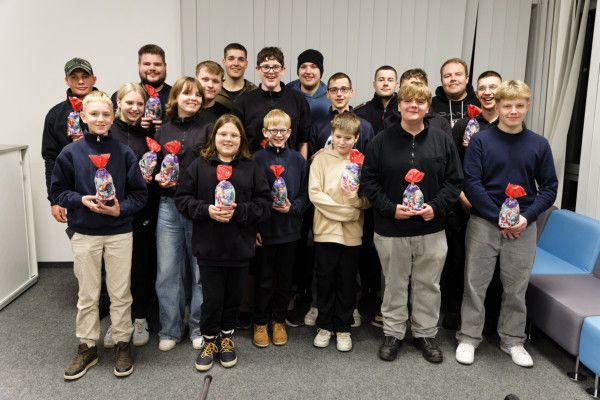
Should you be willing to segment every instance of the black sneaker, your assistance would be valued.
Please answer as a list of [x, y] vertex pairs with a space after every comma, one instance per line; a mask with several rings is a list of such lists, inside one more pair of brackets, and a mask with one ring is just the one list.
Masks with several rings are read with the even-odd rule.
[[248, 312], [240, 312], [238, 318], [237, 324], [236, 325], [236, 329], [243, 330], [247, 330], [251, 328], [252, 326], [252, 313]]
[[287, 326], [294, 327], [300, 327], [305, 325], [304, 322], [304, 317], [307, 311], [301, 312], [304, 311], [298, 308], [295, 308], [289, 311], [285, 321]]
[[97, 364], [98, 360], [97, 350], [96, 346], [89, 347], [83, 343], [79, 343], [78, 350], [76, 356], [71, 361], [64, 374], [64, 380], [75, 380], [83, 376], [89, 368]]
[[204, 342], [199, 354], [196, 359], [195, 363], [195, 367], [198, 371], [202, 371], [202, 372], [210, 370], [213, 364], [214, 358], [218, 356], [219, 350], [216, 344], [216, 338], [210, 338], [204, 337]]
[[428, 361], [432, 363], [441, 363], [443, 360], [443, 354], [441, 349], [436, 339], [437, 338], [415, 338], [414, 341], [415, 345], [422, 353], [424, 358]]
[[397, 358], [398, 352], [401, 346], [401, 340], [395, 337], [391, 336], [385, 336], [383, 342], [380, 346], [378, 354], [380, 359], [386, 361], [393, 361]]
[[115, 349], [115, 364], [113, 372], [115, 376], [120, 377], [125, 377], [130, 375], [133, 371], [133, 359], [131, 355], [130, 346], [130, 342], [117, 342]]
[[237, 362], [237, 357], [236, 355], [234, 342], [232, 338], [232, 334], [227, 334], [221, 333], [220, 339], [219, 350], [219, 354], [220, 362], [223, 367], [228, 368], [235, 366]]

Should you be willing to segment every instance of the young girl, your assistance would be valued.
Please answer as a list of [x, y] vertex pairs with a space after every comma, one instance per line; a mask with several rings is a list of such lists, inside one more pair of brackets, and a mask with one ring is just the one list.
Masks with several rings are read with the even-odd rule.
[[[160, 173], [154, 177], [160, 187], [160, 200], [156, 233], [157, 249], [157, 269], [156, 290], [159, 303], [159, 315], [161, 326], [159, 333], [159, 349], [163, 351], [171, 350], [182, 338], [184, 330], [184, 315], [186, 303], [190, 305], [189, 334], [194, 348], [199, 349], [202, 345], [202, 337], [200, 331], [200, 318], [202, 299], [202, 289], [199, 285], [199, 271], [193, 256], [191, 247], [192, 221], [178, 212], [173, 198], [177, 187], [177, 182], [163, 182]], [[166, 108], [168, 121], [156, 132], [156, 140], [161, 144], [163, 156], [169, 154], [163, 144], [176, 140], [180, 142], [181, 147], [178, 156], [180, 172], [184, 170], [198, 157], [199, 151], [206, 142], [210, 126], [208, 122], [198, 115], [203, 101], [203, 92], [199, 82], [195, 78], [183, 77], [176, 81], [171, 90]]]
[[[145, 178], [148, 191], [148, 201], [143, 209], [136, 213], [132, 222], [133, 232], [133, 245], [131, 279], [131, 291], [133, 299], [132, 310], [134, 321], [134, 330], [132, 341], [135, 346], [145, 345], [149, 339], [147, 318], [149, 302], [153, 296], [156, 273], [156, 225], [159, 198], [158, 187], [152, 179]], [[146, 130], [140, 126], [141, 119], [144, 114], [144, 107], [147, 96], [142, 86], [136, 83], [128, 83], [121, 86], [117, 92], [116, 100], [117, 104], [116, 119], [111, 128], [111, 133], [115, 139], [131, 148], [134, 152], [138, 162], [148, 150], [146, 137], [152, 137], [154, 130]], [[112, 329], [110, 326], [104, 338], [104, 347], [111, 348], [115, 343], [112, 337]]]
[[[221, 366], [233, 367], [237, 361], [232, 335], [237, 321], [244, 281], [247, 273], [250, 259], [254, 256], [257, 224], [269, 217], [271, 205], [270, 188], [263, 172], [251, 158], [243, 126], [236, 116], [226, 113], [216, 121], [207, 146], [202, 152], [202, 157], [194, 161], [182, 174], [175, 201], [180, 212], [193, 220], [193, 251], [199, 265], [203, 294], [201, 331], [204, 337], [204, 343], [194, 366], [201, 371], [208, 371], [212, 366], [214, 357], [219, 355]], [[219, 183], [216, 170], [221, 171], [223, 165], [231, 168], [231, 175], [226, 179], [232, 184], [235, 191], [235, 200], [230, 206], [215, 206], [215, 189]]]

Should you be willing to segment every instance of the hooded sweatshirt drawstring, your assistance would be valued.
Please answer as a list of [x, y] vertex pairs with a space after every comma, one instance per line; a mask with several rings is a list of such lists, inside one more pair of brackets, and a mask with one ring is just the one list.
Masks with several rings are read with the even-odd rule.
[[[451, 127], [453, 127], [455, 123], [455, 121], [453, 117], [452, 106], [452, 100], [449, 99], [448, 101], [449, 105], [450, 117], [450, 123]], [[464, 100], [461, 100], [461, 114], [460, 118], [464, 118]]]

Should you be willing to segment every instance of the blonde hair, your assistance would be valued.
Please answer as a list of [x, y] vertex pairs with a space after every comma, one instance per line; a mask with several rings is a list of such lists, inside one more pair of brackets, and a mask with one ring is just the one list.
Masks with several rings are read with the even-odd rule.
[[83, 111], [85, 112], [86, 108], [89, 103], [96, 102], [100, 102], [106, 104], [110, 109], [113, 114], [113, 104], [111, 100], [106, 93], [101, 91], [95, 90], [85, 96], [83, 100]]
[[412, 83], [406, 84], [400, 87], [398, 94], [398, 102], [402, 101], [406, 101], [417, 100], [424, 101], [431, 105], [432, 99], [432, 93], [429, 87], [425, 84], [421, 82], [414, 82]]
[[117, 109], [115, 115], [117, 118], [122, 119], [121, 110], [118, 105], [123, 98], [129, 93], [134, 92], [140, 95], [145, 103], [147, 99], [147, 95], [145, 91], [142, 86], [136, 83], [125, 83], [118, 89], [116, 98], [117, 100]]
[[197, 77], [199, 73], [203, 68], [211, 74], [221, 76], [221, 80], [224, 76], [224, 69], [217, 63], [211, 60], [209, 60], [198, 63], [196, 67], [196, 75]]
[[331, 128], [333, 133], [337, 130], [341, 130], [346, 133], [351, 134], [355, 137], [357, 137], [359, 133], [360, 129], [360, 119], [355, 114], [348, 112], [343, 112], [343, 113], [336, 115], [331, 122]]
[[268, 130], [269, 126], [283, 124], [289, 129], [291, 126], [291, 119], [289, 115], [282, 110], [278, 109], [273, 109], [264, 116], [263, 123], [263, 128]]
[[177, 97], [182, 93], [188, 93], [194, 86], [197, 88], [202, 100], [202, 104], [204, 101], [204, 92], [202, 87], [200, 83], [197, 79], [192, 77], [185, 76], [178, 79], [173, 85], [170, 91], [168, 99], [166, 106], [166, 112], [168, 119], [174, 119], [178, 117], [178, 112]]
[[496, 102], [506, 99], [526, 99], [528, 102], [531, 96], [531, 91], [528, 85], [522, 81], [518, 80], [508, 80], [501, 83], [497, 90], [495, 94], [495, 98]]

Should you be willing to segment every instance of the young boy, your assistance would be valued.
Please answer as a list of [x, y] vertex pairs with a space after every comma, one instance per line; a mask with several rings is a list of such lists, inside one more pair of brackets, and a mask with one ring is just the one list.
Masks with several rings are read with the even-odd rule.
[[[525, 128], [523, 122], [529, 109], [530, 89], [524, 82], [516, 80], [502, 82], [495, 94], [495, 105], [499, 120], [498, 124], [474, 135], [471, 139], [465, 156], [464, 165], [465, 180], [464, 191], [472, 206], [466, 233], [465, 289], [461, 311], [461, 330], [456, 334], [459, 344], [456, 350], [456, 360], [463, 364], [473, 364], [475, 349], [481, 341], [485, 314], [484, 300], [498, 260], [503, 289], [498, 331], [500, 338], [500, 348], [511, 356], [513, 363], [523, 367], [532, 367], [533, 361], [523, 345], [525, 340], [526, 308], [525, 296], [535, 254], [536, 238], [536, 218], [555, 202], [558, 184], [550, 145], [544, 137]], [[517, 184], [525, 188], [526, 196], [519, 198], [520, 215], [517, 224], [509, 228], [499, 228], [498, 223], [501, 206], [506, 197], [505, 192], [508, 183]]]
[[[130, 353], [130, 340], [133, 329], [131, 318], [130, 274], [132, 250], [132, 216], [143, 207], [147, 199], [147, 190], [134, 153], [129, 147], [114, 140], [108, 131], [114, 119], [113, 107], [109, 97], [102, 92], [94, 91], [84, 98], [81, 117], [90, 131], [84, 131], [84, 138], [66, 146], [56, 160], [51, 181], [51, 197], [55, 203], [68, 210], [68, 226], [74, 233], [71, 239], [74, 261], [74, 270], [79, 286], [76, 325], [76, 334], [80, 342], [77, 353], [64, 373], [64, 380], [75, 380], [84, 375], [98, 360], [96, 343], [100, 334], [100, 325], [98, 305], [100, 290], [102, 257], [105, 262], [107, 287], [111, 302], [110, 311], [113, 338], [116, 343], [114, 374], [118, 377], [129, 376], [133, 371], [133, 360]], [[107, 201], [98, 200], [96, 194], [95, 175], [97, 170], [88, 155], [111, 154], [105, 168], [112, 177], [115, 194], [114, 199]]]
[[314, 346], [322, 348], [327, 347], [335, 331], [338, 351], [349, 351], [353, 348], [350, 333], [356, 299], [355, 283], [363, 231], [363, 209], [368, 207], [367, 199], [358, 197], [357, 190], [351, 191], [340, 184], [342, 174], [349, 162], [349, 154], [359, 137], [360, 119], [352, 113], [341, 113], [332, 120], [332, 149], [326, 149], [314, 158], [309, 172], [309, 197], [315, 208], [313, 228], [315, 247], [318, 316], [316, 322], [318, 332], [313, 342]]
[[268, 322], [272, 320], [272, 342], [276, 345], [284, 345], [287, 341], [285, 321], [292, 283], [296, 244], [300, 237], [303, 213], [308, 206], [308, 167], [307, 162], [300, 153], [287, 147], [287, 141], [291, 133], [291, 117], [281, 110], [273, 109], [264, 117], [263, 134], [267, 141], [266, 147], [255, 153], [254, 159], [266, 174], [269, 186], [273, 187], [276, 177], [271, 169], [272, 165], [281, 165], [284, 169], [280, 176], [284, 179], [287, 190], [287, 198], [282, 206], [273, 203], [271, 217], [265, 222], [259, 225], [259, 232], [257, 236], [257, 244], [263, 246], [260, 253], [255, 290], [255, 302], [253, 342], [257, 347], [267, 347], [269, 343]]

